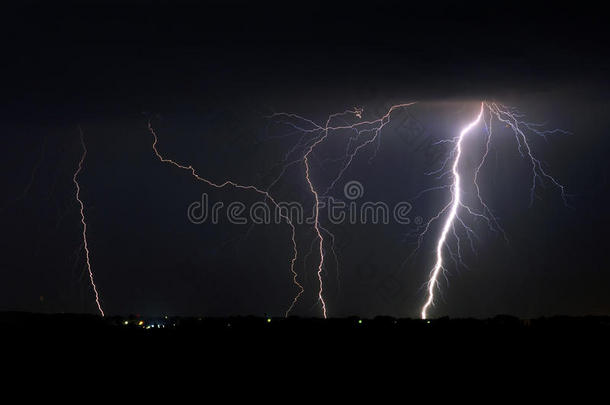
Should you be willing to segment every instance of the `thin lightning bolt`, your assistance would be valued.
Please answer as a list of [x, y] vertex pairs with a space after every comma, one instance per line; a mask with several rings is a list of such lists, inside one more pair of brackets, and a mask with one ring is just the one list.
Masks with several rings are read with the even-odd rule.
[[76, 190], [76, 199], [80, 206], [80, 211], [81, 221], [83, 228], [82, 230], [83, 244], [85, 251], [86, 263], [90, 281], [94, 291], [96, 304], [101, 315], [104, 316], [104, 312], [101, 306], [98, 291], [94, 279], [90, 261], [90, 254], [87, 237], [87, 225], [85, 219], [84, 208], [84, 204], [80, 197], [80, 187], [77, 178], [82, 169], [87, 152], [87, 151], [82, 130], [79, 126], [80, 139], [83, 150], [78, 166], [78, 167], [73, 176], [73, 180]]
[[192, 165], [185, 166], [170, 159], [164, 158], [159, 152], [157, 148], [158, 138], [154, 130], [150, 121], [148, 121], [148, 128], [154, 139], [152, 146], [154, 153], [161, 162], [170, 164], [176, 167], [190, 172], [193, 177], [198, 180], [207, 184], [212, 187], [220, 189], [229, 186], [239, 189], [253, 191], [263, 196], [271, 202], [278, 211], [279, 216], [286, 220], [291, 229], [291, 238], [293, 250], [293, 255], [290, 264], [290, 269], [292, 276], [293, 284], [298, 288], [298, 292], [293, 299], [291, 304], [285, 314], [287, 316], [305, 290], [298, 280], [298, 275], [294, 268], [298, 257], [298, 252], [296, 238], [296, 230], [291, 220], [283, 211], [274, 198], [270, 195], [268, 191], [263, 190], [251, 185], [242, 185], [230, 180], [227, 180], [221, 183], [217, 183], [200, 176], [193, 167]]
[[320, 230], [319, 213], [319, 195], [314, 187], [310, 177], [309, 157], [315, 146], [324, 140], [328, 134], [326, 131], [326, 135], [311, 145], [304, 157], [305, 171], [305, 176], [310, 190], [314, 197], [315, 201], [314, 228], [319, 240], [319, 249], [320, 259], [318, 265], [317, 275], [319, 282], [318, 299], [322, 307], [323, 317], [327, 318], [326, 304], [323, 297], [323, 288], [322, 271], [324, 263], [324, 238]]
[[[489, 153], [492, 136], [492, 126], [494, 118], [511, 129], [515, 137], [520, 155], [530, 163], [532, 173], [530, 191], [530, 205], [533, 204], [537, 184], [544, 184], [545, 181], [549, 182], [559, 190], [564, 204], [568, 206], [566, 190], [562, 184], [545, 171], [540, 160], [535, 157], [527, 138], [526, 131], [546, 139], [546, 135], [559, 133], [568, 134], [568, 132], [556, 129], [552, 130], [543, 130], [539, 128], [543, 125], [527, 122], [523, 120], [524, 115], [513, 109], [494, 102], [488, 102], [482, 101], [480, 111], [475, 119], [462, 129], [459, 136], [438, 143], [452, 143], [454, 146], [439, 170], [435, 171], [429, 174], [440, 174], [439, 179], [450, 174], [452, 180], [451, 184], [431, 188], [422, 192], [449, 188], [451, 195], [451, 201], [428, 221], [419, 237], [417, 251], [425, 234], [429, 231], [431, 224], [446, 214], [445, 221], [436, 244], [436, 260], [427, 283], [427, 298], [421, 310], [421, 319], [427, 319], [430, 307], [434, 304], [435, 292], [438, 287], [438, 280], [441, 273], [445, 271], [443, 256], [443, 250], [448, 247], [448, 253], [455, 263], [465, 265], [462, 261], [460, 247], [461, 241], [456, 229], [456, 224], [464, 229], [474, 252], [474, 246], [472, 238], [474, 232], [464, 221], [460, 216], [460, 209], [472, 217], [485, 220], [491, 230], [501, 232], [507, 242], [507, 236], [489, 207], [482, 198], [478, 180], [481, 169], [485, 163]], [[461, 176], [458, 170], [462, 153], [462, 143], [464, 139], [473, 128], [478, 125], [483, 120], [487, 134], [484, 153], [474, 172], [474, 182], [476, 198], [482, 208], [480, 212], [462, 202]], [[457, 250], [456, 254], [447, 246], [447, 239], [451, 231], [457, 243]], [[443, 172], [449, 163], [453, 158], [450, 171]], [[486, 110], [489, 114], [488, 122], [484, 117]]]
[[[331, 126], [332, 120], [350, 115], [362, 120], [363, 108], [356, 108], [329, 115], [324, 126], [317, 124], [313, 121], [293, 113], [275, 113], [267, 118], [280, 119], [280, 122], [304, 134], [313, 134], [313, 139], [310, 144], [305, 144], [303, 157], [292, 161], [285, 165], [277, 178], [271, 183], [270, 187], [276, 184], [289, 166], [301, 162], [305, 165], [305, 180], [314, 199], [314, 218], [313, 225], [318, 242], [319, 259], [317, 267], [318, 291], [317, 297], [322, 309], [323, 318], [327, 318], [327, 309], [324, 297], [324, 286], [322, 274], [325, 262], [325, 252], [324, 248], [325, 240], [323, 233], [327, 233], [331, 239], [331, 248], [336, 258], [334, 251], [334, 235], [320, 224], [320, 200], [328, 194], [349, 167], [358, 153], [373, 142], [377, 142], [377, 150], [379, 146], [379, 136], [383, 128], [390, 120], [391, 114], [398, 109], [408, 107], [416, 103], [415, 102], [392, 105], [383, 116], [374, 120], [359, 121], [353, 124], [336, 125]], [[323, 193], [318, 190], [311, 179], [311, 165], [310, 160], [316, 148], [326, 140], [332, 131], [353, 131], [355, 135], [349, 138], [345, 151], [345, 156], [339, 159], [343, 162], [337, 174]], [[371, 133], [371, 137], [349, 151], [355, 139], [366, 133]], [[302, 144], [302, 137], [297, 144], [286, 154], [284, 161]], [[302, 124], [314, 128], [303, 128]], [[295, 121], [302, 123], [298, 125], [292, 122]]]

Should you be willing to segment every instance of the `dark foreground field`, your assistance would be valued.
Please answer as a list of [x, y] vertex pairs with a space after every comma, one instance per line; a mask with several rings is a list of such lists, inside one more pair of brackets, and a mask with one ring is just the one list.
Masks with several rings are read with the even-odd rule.
[[[584, 349], [610, 343], [610, 317], [593, 316], [583, 317], [568, 317], [560, 316], [531, 319], [523, 319], [502, 315], [487, 319], [452, 319], [446, 318], [427, 320], [380, 317], [372, 319], [361, 319], [356, 317], [332, 319], [306, 318], [270, 318], [249, 316], [220, 318], [208, 317], [171, 317], [115, 316], [103, 318], [95, 315], [73, 314], [43, 314], [12, 312], [0, 313], [0, 332], [4, 339], [35, 337], [40, 341], [59, 340], [63, 342], [96, 342], [103, 340], [106, 345], [125, 343], [165, 343], [185, 345], [206, 345], [233, 350], [270, 344], [276, 349], [288, 346], [298, 350], [309, 347], [332, 348], [340, 350], [350, 346], [358, 347], [362, 350], [383, 350], [393, 347], [439, 347], [443, 350], [486, 347], [494, 352], [559, 347], [564, 351], [572, 348]], [[586, 346], [578, 347], [583, 342]]]
[[[336, 319], [237, 317], [226, 318], [168, 317], [100, 317], [92, 315], [11, 313], [0, 313], [0, 339], [5, 367], [39, 378], [78, 379], [114, 384], [168, 387], [169, 381], [190, 387], [216, 389], [227, 382], [234, 384], [231, 393], [239, 394], [241, 383], [246, 382], [264, 391], [268, 385], [305, 386], [316, 392], [319, 383], [323, 382], [352, 392], [379, 384], [387, 391], [403, 386], [418, 389], [420, 379], [435, 386], [440, 381], [462, 381], [468, 384], [494, 381], [502, 385], [533, 384], [546, 392], [546, 387], [537, 380], [553, 381], [555, 391], [567, 380], [572, 387], [577, 378], [591, 384], [595, 376], [603, 378], [605, 374], [598, 371], [607, 369], [610, 337], [610, 317], [554, 317], [525, 320], [503, 315], [487, 320], [464, 319], [439, 319], [428, 321], [382, 317], [371, 319], [348, 318]], [[340, 378], [351, 380], [349, 387], [338, 384]]]

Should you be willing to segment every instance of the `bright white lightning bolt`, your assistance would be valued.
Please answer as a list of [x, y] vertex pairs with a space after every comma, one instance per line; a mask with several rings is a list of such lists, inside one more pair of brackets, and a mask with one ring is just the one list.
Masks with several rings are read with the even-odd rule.
[[483, 114], [485, 104], [481, 103], [481, 108], [477, 118], [465, 127], [461, 132], [458, 138], [456, 146], [455, 158], [453, 163], [452, 170], [454, 181], [452, 188], [452, 200], [450, 204], [450, 210], [437, 243], [436, 252], [436, 263], [431, 273], [428, 285], [428, 298], [421, 311], [421, 318], [426, 320], [428, 307], [433, 303], [434, 297], [434, 292], [440, 271], [443, 267], [443, 257], [442, 253], [448, 233], [452, 226], [457, 215], [457, 210], [461, 203], [460, 175], [457, 169], [462, 151], [462, 142], [464, 138], [471, 129], [480, 122]]
[[[439, 177], [451, 173], [452, 183], [439, 187], [428, 189], [423, 192], [441, 189], [449, 188], [451, 193], [451, 201], [427, 222], [419, 238], [417, 251], [421, 244], [422, 239], [429, 229], [431, 224], [445, 214], [447, 215], [439, 237], [436, 244], [436, 262], [430, 274], [427, 284], [427, 298], [421, 310], [421, 318], [426, 319], [430, 308], [434, 303], [435, 291], [438, 286], [438, 279], [441, 272], [445, 270], [443, 258], [443, 251], [447, 246], [447, 239], [451, 230], [457, 242], [457, 259], [449, 248], [449, 254], [454, 261], [462, 264], [460, 249], [460, 239], [455, 228], [456, 223], [464, 228], [473, 249], [473, 242], [471, 237], [474, 233], [471, 228], [466, 225], [459, 215], [460, 208], [470, 215], [485, 220], [491, 230], [500, 232], [507, 241], [506, 234], [491, 211], [488, 205], [483, 200], [478, 182], [479, 173], [489, 153], [492, 136], [492, 126], [494, 117], [511, 129], [517, 142], [519, 152], [522, 157], [528, 160], [531, 166], [532, 176], [530, 191], [530, 206], [533, 202], [537, 183], [544, 184], [545, 179], [560, 191], [564, 204], [568, 205], [565, 187], [545, 171], [540, 160], [535, 157], [526, 136], [526, 130], [545, 139], [547, 135], [557, 133], [568, 133], [561, 130], [542, 130], [538, 128], [542, 125], [523, 121], [524, 115], [515, 110], [494, 102], [481, 102], [480, 111], [476, 118], [460, 131], [459, 136], [440, 143], [454, 143], [454, 147], [440, 169], [431, 174], [437, 174], [442, 171], [453, 158], [450, 172], [443, 172]], [[477, 201], [482, 207], [481, 213], [462, 202], [461, 178], [458, 169], [462, 152], [462, 141], [475, 126], [483, 120], [487, 131], [487, 136], [485, 144], [485, 151], [474, 172], [474, 183]], [[489, 111], [489, 122], [484, 121], [484, 111]]]
[[79, 162], [78, 167], [73, 176], [73, 180], [76, 190], [75, 196], [80, 206], [80, 210], [81, 222], [83, 227], [82, 232], [83, 243], [85, 252], [86, 263], [90, 280], [95, 296], [95, 300], [99, 311], [102, 316], [104, 316], [104, 312], [101, 306], [98, 291], [94, 279], [90, 261], [90, 254], [87, 237], [87, 225], [85, 219], [84, 208], [84, 204], [80, 197], [80, 187], [77, 178], [82, 169], [87, 152], [86, 146], [85, 145], [82, 131], [79, 126], [81, 144], [83, 149], [83, 153]]

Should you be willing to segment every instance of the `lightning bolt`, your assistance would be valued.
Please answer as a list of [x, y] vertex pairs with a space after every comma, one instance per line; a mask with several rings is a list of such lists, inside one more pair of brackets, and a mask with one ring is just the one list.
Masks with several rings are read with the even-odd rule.
[[[415, 102], [392, 105], [381, 117], [371, 120], [362, 120], [364, 110], [357, 107], [329, 115], [324, 124], [319, 124], [298, 114], [281, 112], [272, 114], [268, 118], [293, 130], [287, 136], [297, 133], [302, 134], [297, 142], [284, 155], [279, 174], [264, 188], [239, 184], [229, 179], [219, 184], [199, 175], [192, 165], [185, 165], [163, 157], [157, 149], [158, 138], [149, 120], [148, 128], [153, 137], [152, 149], [160, 161], [190, 172], [195, 179], [215, 188], [233, 187], [258, 193], [275, 206], [291, 228], [293, 252], [290, 264], [293, 283], [299, 290], [285, 313], [287, 317], [305, 290], [299, 282], [295, 266], [298, 256], [295, 227], [290, 218], [282, 212], [277, 202], [269, 193], [292, 165], [302, 164], [304, 168], [304, 178], [309, 192], [313, 198], [313, 228], [315, 236], [309, 251], [305, 256], [303, 265], [307, 267], [307, 258], [313, 253], [315, 245], [319, 259], [316, 266], [317, 285], [317, 302], [321, 307], [323, 317], [327, 318], [328, 312], [325, 298], [324, 273], [326, 262], [326, 248], [330, 245], [338, 269], [338, 261], [334, 246], [335, 237], [322, 223], [320, 216], [321, 203], [341, 179], [359, 153], [371, 144], [376, 144], [373, 159], [379, 150], [381, 132], [391, 119], [392, 113], [398, 109], [409, 107]], [[439, 286], [439, 278], [446, 270], [444, 254], [445, 248], [455, 264], [466, 266], [462, 259], [462, 251], [459, 227], [463, 230], [473, 251], [475, 234], [462, 215], [485, 221], [491, 231], [500, 232], [508, 242], [506, 234], [490, 208], [483, 198], [478, 182], [479, 175], [488, 157], [493, 134], [492, 129], [494, 119], [512, 129], [521, 156], [530, 162], [532, 173], [530, 196], [530, 205], [534, 202], [536, 185], [549, 182], [560, 190], [563, 201], [567, 206], [567, 195], [564, 186], [546, 172], [540, 160], [533, 153], [525, 133], [532, 133], [546, 139], [547, 135], [568, 132], [560, 130], [543, 130], [543, 124], [528, 123], [519, 111], [495, 102], [482, 101], [476, 118], [463, 128], [457, 137], [439, 142], [453, 145], [441, 168], [430, 173], [442, 178], [451, 178], [451, 183], [425, 190], [420, 195], [429, 191], [450, 189], [451, 200], [423, 226], [424, 230], [419, 235], [417, 251], [433, 223], [444, 217], [444, 222], [436, 244], [436, 259], [427, 283], [427, 297], [421, 309], [421, 317], [426, 320], [429, 311], [435, 300], [435, 292]], [[463, 141], [482, 121], [486, 129], [485, 150], [474, 171], [474, 190], [479, 209], [467, 205], [462, 199], [461, 176], [459, 169], [462, 155]], [[324, 189], [312, 179], [312, 161], [316, 156], [316, 151], [333, 133], [342, 131], [350, 133], [343, 157], [323, 160], [322, 165], [328, 161], [340, 163], [339, 170]], [[447, 244], [451, 235], [457, 242], [455, 253]], [[340, 119], [344, 124], [336, 124]]]
[[308, 184], [309, 188], [315, 199], [314, 216], [314, 228], [319, 240], [319, 249], [320, 259], [318, 263], [317, 277], [319, 282], [318, 299], [322, 307], [323, 318], [327, 318], [326, 304], [323, 297], [323, 287], [322, 272], [324, 264], [324, 238], [320, 229], [319, 212], [319, 195], [314, 186], [310, 178], [310, 174], [309, 157], [314, 148], [325, 139], [328, 134], [327, 131], [325, 136], [321, 138], [310, 146], [307, 152], [304, 156], [305, 172], [305, 177]]
[[227, 180], [221, 183], [217, 183], [210, 180], [199, 175], [192, 165], [186, 166], [170, 159], [164, 158], [157, 149], [158, 137], [150, 121], [148, 121], [148, 128], [153, 137], [153, 141], [152, 148], [155, 154], [160, 161], [174, 166], [180, 169], [188, 171], [195, 179], [215, 188], [220, 189], [227, 187], [232, 187], [238, 189], [252, 191], [258, 193], [270, 201], [278, 211], [278, 215], [287, 222], [291, 230], [291, 239], [293, 251], [293, 255], [290, 262], [290, 271], [292, 275], [293, 284], [297, 287], [298, 291], [285, 314], [287, 316], [305, 290], [298, 280], [298, 275], [294, 268], [298, 257], [298, 252], [296, 238], [296, 229], [291, 219], [283, 211], [276, 201], [269, 192], [251, 185], [242, 185], [230, 180]]
[[[334, 246], [335, 236], [327, 229], [322, 226], [320, 220], [320, 200], [327, 196], [344, 174], [360, 151], [372, 143], [377, 142], [376, 152], [379, 147], [379, 136], [382, 130], [388, 123], [393, 112], [398, 109], [409, 107], [416, 102], [392, 105], [383, 116], [374, 120], [357, 121], [356, 123], [330, 126], [332, 121], [347, 116], [352, 116], [359, 120], [362, 119], [363, 109], [358, 107], [329, 115], [324, 125], [320, 125], [311, 120], [294, 113], [274, 113], [267, 118], [275, 119], [305, 135], [313, 135], [312, 139], [303, 144], [302, 139], [286, 154], [284, 162], [299, 146], [303, 146], [304, 153], [301, 158], [293, 160], [285, 165], [277, 178], [271, 183], [270, 187], [276, 184], [289, 166], [302, 162], [305, 168], [305, 178], [308, 188], [314, 199], [313, 227], [318, 241], [318, 247], [319, 259], [316, 272], [318, 283], [317, 299], [321, 306], [323, 317], [327, 319], [327, 309], [324, 297], [324, 284], [322, 275], [325, 263], [325, 239], [323, 234], [327, 233], [331, 240], [331, 249], [335, 257]], [[316, 148], [329, 138], [330, 133], [336, 131], [349, 131], [354, 133], [347, 143], [344, 157], [337, 159], [342, 161], [338, 174], [332, 180], [324, 192], [320, 192], [311, 179], [311, 159]], [[353, 141], [364, 134], [370, 134], [369, 138], [352, 148]]]
[[101, 306], [97, 287], [94, 281], [94, 278], [91, 266], [90, 255], [90, 251], [88, 246], [87, 231], [87, 225], [85, 219], [84, 208], [84, 204], [80, 197], [80, 186], [77, 178], [82, 169], [87, 153], [86, 145], [85, 144], [82, 130], [79, 126], [80, 139], [83, 151], [76, 171], [73, 176], [73, 180], [76, 190], [75, 196], [80, 206], [80, 212], [82, 227], [82, 236], [87, 268], [90, 280], [95, 296], [95, 300], [99, 311], [102, 317], [105, 316], [104, 312]]
[[[515, 137], [520, 155], [530, 163], [532, 173], [530, 191], [530, 207], [533, 203], [537, 184], [543, 184], [547, 181], [557, 188], [560, 192], [564, 205], [568, 206], [566, 187], [545, 171], [540, 160], [534, 155], [526, 134], [528, 132], [542, 137], [546, 140], [547, 135], [559, 133], [567, 134], [569, 132], [557, 129], [551, 130], [540, 129], [544, 124], [531, 123], [524, 120], [524, 115], [515, 109], [493, 102], [482, 101], [479, 112], [475, 119], [463, 128], [457, 137], [438, 143], [449, 143], [454, 145], [440, 169], [429, 174], [436, 174], [440, 173], [439, 178], [449, 174], [452, 180], [450, 184], [431, 188], [423, 192], [441, 189], [450, 189], [451, 201], [426, 223], [422, 232], [419, 237], [417, 251], [421, 245], [421, 241], [429, 230], [432, 223], [447, 215], [436, 244], [435, 257], [435, 263], [430, 273], [426, 286], [427, 297], [421, 309], [421, 319], [427, 319], [430, 307], [434, 305], [435, 293], [439, 283], [439, 276], [446, 270], [444, 262], [443, 251], [447, 248], [449, 254], [455, 263], [465, 265], [462, 261], [460, 247], [461, 241], [456, 229], [456, 224], [464, 229], [474, 252], [474, 246], [472, 238], [474, 232], [464, 221], [460, 216], [461, 210], [472, 217], [485, 220], [491, 230], [501, 232], [507, 242], [507, 236], [489, 207], [482, 198], [478, 181], [478, 177], [489, 153], [492, 136], [492, 126], [494, 118], [511, 129]], [[459, 170], [460, 160], [462, 153], [462, 143], [465, 138], [483, 120], [487, 134], [484, 153], [474, 172], [474, 188], [478, 203], [482, 207], [480, 212], [462, 202], [461, 178]], [[457, 249], [456, 254], [447, 246], [450, 230], [456, 241]], [[450, 163], [451, 170], [443, 172]], [[489, 116], [488, 121], [484, 117], [486, 110]]]
[[436, 262], [429, 279], [428, 286], [428, 297], [421, 311], [421, 315], [422, 319], [426, 319], [428, 309], [433, 302], [434, 298], [434, 292], [440, 271], [443, 269], [443, 250], [447, 236], [452, 226], [457, 215], [458, 208], [461, 204], [461, 199], [460, 176], [458, 170], [458, 166], [462, 151], [462, 142], [464, 138], [472, 128], [480, 122], [483, 115], [484, 104], [481, 102], [481, 109], [476, 119], [466, 126], [461, 132], [458, 138], [455, 151], [455, 158], [452, 167], [453, 178], [454, 180], [452, 188], [452, 200], [449, 205], [442, 209], [442, 213], [449, 207], [449, 213], [444, 225], [440, 236], [437, 243], [436, 252]]

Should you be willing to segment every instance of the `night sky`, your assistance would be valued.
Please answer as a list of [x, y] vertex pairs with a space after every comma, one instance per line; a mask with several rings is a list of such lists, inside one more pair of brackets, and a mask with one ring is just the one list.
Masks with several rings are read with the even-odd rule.
[[[211, 201], [254, 203], [262, 199], [255, 194], [232, 189], [216, 190], [194, 180], [188, 173], [160, 162], [153, 153], [148, 121], [154, 124], [161, 154], [194, 167], [204, 176], [218, 182], [228, 179], [265, 188], [271, 182], [284, 155], [298, 139], [285, 127], [270, 124], [266, 116], [278, 111], [295, 112], [322, 124], [330, 113], [363, 106], [363, 117], [375, 119], [395, 103], [419, 101], [382, 133], [379, 153], [371, 162], [374, 146], [361, 152], [331, 195], [341, 197], [345, 181], [360, 181], [370, 201], [412, 202], [412, 215], [428, 220], [448, 201], [443, 190], [412, 200], [421, 190], [440, 184], [426, 173], [437, 168], [448, 148], [433, 143], [451, 137], [474, 116], [481, 100], [495, 100], [519, 108], [531, 120], [572, 133], [532, 139], [532, 147], [551, 173], [567, 187], [571, 207], [565, 207], [556, 189], [540, 188], [533, 206], [529, 207], [529, 173], [510, 132], [498, 125], [498, 135], [479, 185], [508, 235], [509, 243], [477, 224], [477, 254], [465, 253], [466, 268], [450, 267], [432, 316], [469, 317], [610, 314], [610, 274], [606, 260], [609, 220], [610, 82], [609, 35], [605, 13], [582, 4], [539, 6], [526, 2], [463, 4], [459, 2], [296, 2], [237, 2], [103, 1], [42, 3], [26, 1], [3, 9], [0, 27], [2, 42], [0, 132], [2, 139], [0, 222], [0, 311], [97, 312], [84, 263], [80, 220], [72, 179], [81, 153], [78, 126], [82, 127], [88, 153], [80, 178], [94, 275], [106, 314], [239, 315], [282, 315], [296, 293], [289, 270], [291, 251], [289, 227], [280, 225], [191, 224], [186, 215], [187, 206], [207, 192]], [[425, 294], [423, 287], [432, 264], [434, 236], [427, 238], [417, 257], [405, 263], [415, 246], [415, 224], [328, 224], [336, 238], [340, 274], [331, 258], [324, 274], [329, 316], [418, 316]], [[314, 254], [306, 264], [299, 258], [296, 268], [306, 290], [293, 314], [319, 317]], [[312, 199], [304, 179], [302, 164], [289, 169], [273, 193], [280, 201], [298, 201], [311, 207]], [[333, 167], [320, 163], [335, 144], [321, 151], [312, 173], [314, 180], [326, 185], [335, 175]], [[314, 236], [310, 226], [302, 225], [297, 231], [300, 258], [308, 252]], [[465, 164], [472, 166], [480, 146], [474, 143]], [[408, 115], [417, 128], [400, 127]]]

